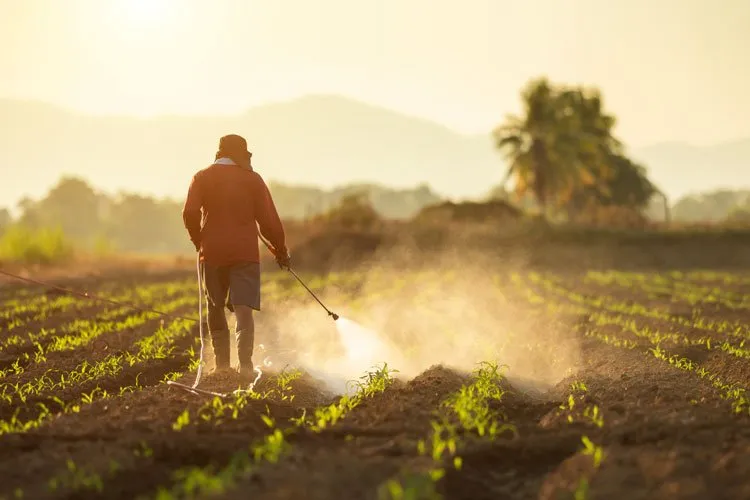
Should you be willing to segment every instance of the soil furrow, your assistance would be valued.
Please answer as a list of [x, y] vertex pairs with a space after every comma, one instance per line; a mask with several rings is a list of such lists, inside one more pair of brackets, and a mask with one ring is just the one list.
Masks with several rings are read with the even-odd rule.
[[[439, 366], [430, 369], [408, 382], [398, 382], [382, 393], [365, 400], [342, 420], [340, 429], [336, 426], [318, 433], [308, 430], [293, 434], [290, 438], [293, 448], [289, 456], [277, 465], [262, 466], [249, 478], [241, 483], [222, 498], [304, 498], [308, 499], [353, 498], [364, 499], [373, 497], [379, 484], [398, 472], [407, 463], [413, 461], [424, 462], [425, 458], [417, 456], [417, 442], [429, 433], [434, 412], [444, 399], [466, 382], [467, 376]], [[364, 434], [343, 433], [342, 429], [361, 429]], [[388, 435], [377, 432], [383, 428], [392, 430]]]

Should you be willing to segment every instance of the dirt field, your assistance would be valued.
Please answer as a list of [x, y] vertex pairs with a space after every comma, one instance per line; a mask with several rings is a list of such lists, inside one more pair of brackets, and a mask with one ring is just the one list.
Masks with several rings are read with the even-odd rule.
[[[314, 359], [330, 361], [346, 355], [335, 326], [287, 275], [276, 273], [264, 276], [264, 311], [257, 316], [258, 339], [268, 350], [256, 349], [256, 363], [266, 355], [273, 365], [265, 368], [254, 393], [233, 394], [223, 399], [194, 395], [165, 384], [168, 379], [192, 384], [200, 348], [194, 322], [172, 316], [196, 317], [197, 299], [194, 277], [188, 272], [139, 279], [71, 281], [67, 284], [118, 300], [135, 301], [173, 315], [161, 316], [50, 292], [38, 286], [0, 288], [0, 498], [159, 498], [316, 499], [363, 498], [530, 499], [581, 498], [621, 499], [750, 499], [750, 396], [746, 393], [750, 380], [750, 273], [708, 272], [543, 272], [502, 270], [476, 275], [459, 271], [417, 271], [395, 275], [390, 271], [347, 272], [309, 279], [332, 308], [386, 336], [406, 361], [387, 359], [350, 377], [361, 382], [344, 398]], [[231, 392], [233, 382], [205, 376], [201, 388]], [[315, 351], [312, 359], [283, 350], [286, 344]]]

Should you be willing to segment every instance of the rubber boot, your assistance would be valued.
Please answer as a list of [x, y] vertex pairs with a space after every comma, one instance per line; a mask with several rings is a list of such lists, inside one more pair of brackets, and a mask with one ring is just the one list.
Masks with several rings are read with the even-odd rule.
[[215, 359], [215, 368], [214, 373], [219, 372], [225, 372], [230, 370], [230, 355], [229, 334], [228, 330], [211, 331], [210, 333]]
[[239, 362], [239, 373], [242, 384], [247, 384], [251, 383], [255, 380], [256, 376], [252, 359], [254, 347], [254, 329], [236, 330], [237, 351]]

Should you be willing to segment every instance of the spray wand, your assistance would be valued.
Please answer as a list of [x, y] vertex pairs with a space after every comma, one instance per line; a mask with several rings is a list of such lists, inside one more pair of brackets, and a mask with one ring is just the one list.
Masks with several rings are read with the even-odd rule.
[[[284, 268], [294, 276], [294, 277], [310, 294], [328, 314], [335, 321], [339, 319], [339, 315], [329, 310], [310, 288], [306, 285], [303, 281], [294, 271], [290, 266], [282, 266], [280, 263], [280, 267]], [[258, 231], [258, 235], [260, 239], [274, 256], [276, 256], [276, 250], [262, 235]]]

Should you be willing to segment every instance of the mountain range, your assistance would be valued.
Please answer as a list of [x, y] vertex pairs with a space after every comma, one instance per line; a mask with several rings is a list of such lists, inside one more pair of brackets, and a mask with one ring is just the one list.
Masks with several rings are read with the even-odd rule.
[[[335, 95], [312, 95], [289, 101], [263, 105], [234, 116], [166, 116], [147, 118], [84, 115], [52, 105], [34, 101], [0, 100], [3, 132], [0, 136], [0, 206], [14, 206], [23, 196], [40, 197], [65, 174], [80, 176], [99, 189], [112, 193], [120, 190], [183, 199], [192, 174], [212, 161], [220, 135], [238, 133], [246, 137], [254, 153], [253, 165], [266, 180], [273, 183], [320, 187], [330, 190], [351, 184], [375, 184], [401, 189], [426, 185], [439, 194], [453, 199], [482, 197], [502, 179], [505, 167], [502, 156], [494, 149], [490, 134], [464, 135], [433, 122]], [[750, 138], [707, 148], [678, 143], [659, 144], [631, 151], [632, 156], [645, 164], [653, 181], [673, 199], [691, 192], [730, 187], [750, 187]]]

